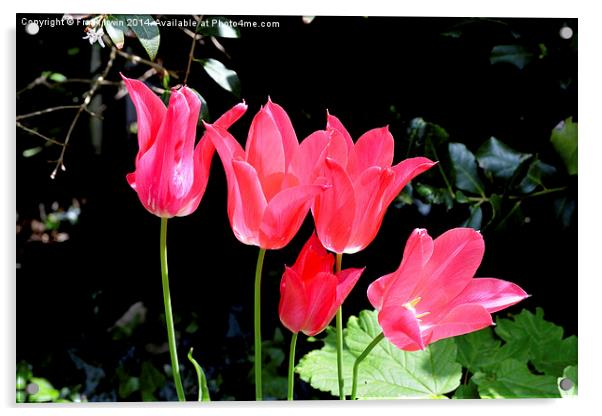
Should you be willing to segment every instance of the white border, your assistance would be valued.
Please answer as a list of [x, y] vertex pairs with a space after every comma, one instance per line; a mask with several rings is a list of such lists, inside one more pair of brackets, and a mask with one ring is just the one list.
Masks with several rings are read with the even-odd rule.
[[[1, 114], [4, 131], [0, 180], [2, 188], [1, 221], [3, 278], [0, 290], [1, 331], [0, 336], [0, 406], [7, 408], [8, 414], [46, 414], [50, 413], [104, 415], [109, 409], [120, 414], [152, 416], [169, 413], [188, 414], [238, 414], [242, 412], [281, 416], [283, 412], [290, 416], [316, 412], [363, 414], [372, 409], [381, 413], [401, 415], [425, 413], [505, 415], [526, 410], [548, 415], [586, 412], [597, 405], [602, 371], [599, 352], [601, 345], [599, 312], [602, 276], [597, 263], [601, 247], [593, 242], [601, 230], [599, 214], [601, 189], [598, 159], [602, 152], [602, 123], [600, 99], [602, 93], [599, 79], [602, 69], [600, 58], [600, 15], [595, 8], [595, 1], [527, 1], [523, 0], [485, 1], [453, 0], [400, 2], [395, 5], [385, 0], [330, 2], [322, 0], [307, 0], [293, 4], [287, 1], [234, 1], [173, 2], [146, 0], [142, 6], [120, 0], [106, 0], [95, 2], [68, 0], [59, 5], [55, 2], [30, 3], [9, 1], [2, 4], [2, 50], [3, 74], [0, 91], [4, 108]], [[361, 403], [315, 402], [277, 403], [217, 403], [201, 408], [191, 402], [183, 406], [163, 404], [143, 404], [93, 405], [65, 407], [30, 406], [14, 408], [14, 384], [15, 242], [14, 238], [15, 202], [15, 130], [13, 122], [15, 111], [15, 12], [45, 13], [90, 11], [98, 12], [109, 10], [116, 13], [182, 13], [283, 15], [380, 15], [435, 16], [548, 17], [579, 17], [579, 129], [580, 133], [579, 182], [579, 326], [580, 397], [575, 400], [440, 401], [367, 402]], [[563, 276], [539, 276], [553, 284], [562, 284]]]

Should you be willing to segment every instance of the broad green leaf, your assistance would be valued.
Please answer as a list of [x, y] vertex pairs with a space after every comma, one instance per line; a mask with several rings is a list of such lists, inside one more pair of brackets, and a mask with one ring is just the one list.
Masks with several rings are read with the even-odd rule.
[[203, 67], [209, 76], [219, 85], [224, 89], [232, 93], [239, 98], [240, 94], [240, 82], [236, 72], [227, 68], [219, 61], [211, 58], [204, 60], [197, 60]]
[[[385, 338], [376, 346], [359, 367], [358, 386], [358, 398], [365, 399], [404, 398], [438, 398], [460, 386], [461, 366], [456, 363], [456, 345], [452, 339], [445, 339], [432, 344], [425, 351], [406, 352], [397, 348]], [[296, 372], [300, 375], [301, 379], [311, 384], [315, 388], [338, 396], [336, 354], [334, 329], [329, 327], [322, 349], [312, 351], [302, 358], [296, 368]], [[345, 385], [345, 394], [350, 395], [352, 383], [352, 368], [356, 358], [381, 331], [375, 311], [361, 311], [359, 317], [351, 316], [344, 332], [344, 341], [343, 362]]]
[[232, 25], [230, 19], [220, 16], [205, 16], [197, 28], [197, 33], [207, 36], [213, 36], [225, 38], [240, 38], [240, 30]]
[[127, 25], [125, 21], [119, 16], [108, 15], [104, 21], [104, 27], [107, 34], [111, 39], [114, 44], [118, 49], [122, 49], [124, 45], [124, 30], [127, 29]]
[[508, 359], [501, 362], [495, 374], [488, 374], [481, 372], [477, 372], [471, 379], [477, 386], [481, 398], [537, 398], [560, 397], [556, 381], [556, 377], [541, 375], [536, 375], [530, 372], [526, 364], [514, 359]]
[[557, 153], [561, 156], [570, 175], [574, 175], [578, 173], [578, 123], [574, 123], [571, 116], [565, 120], [560, 122], [552, 131], [551, 136], [551, 141]]
[[446, 188], [437, 188], [426, 184], [418, 183], [415, 188], [417, 194], [421, 196], [427, 203], [437, 205], [444, 204], [449, 211], [453, 206], [453, 200], [449, 192]]
[[471, 380], [468, 384], [462, 385], [454, 392], [452, 399], [479, 399], [478, 389], [476, 385]]
[[455, 174], [455, 183], [456, 187], [464, 191], [484, 195], [484, 188], [482, 183], [478, 176], [476, 160], [474, 154], [468, 150], [464, 144], [460, 143], [449, 143], [448, 147], [450, 157]]
[[[564, 398], [570, 397], [574, 397], [578, 396], [578, 366], [577, 365], [573, 366], [569, 366], [564, 369], [563, 376], [558, 378], [558, 388], [560, 395]], [[564, 388], [571, 386], [567, 390]], [[568, 386], [563, 383], [567, 383], [570, 385]]]
[[514, 173], [521, 163], [533, 155], [518, 152], [508, 146], [494, 137], [490, 137], [478, 150], [476, 154], [476, 158], [480, 167], [491, 174], [495, 177], [503, 179], [508, 179], [512, 177]]
[[468, 227], [472, 228], [476, 230], [481, 230], [483, 215], [482, 210], [479, 205], [469, 207], [470, 215], [465, 222], [462, 223], [462, 227]]
[[154, 18], [149, 15], [120, 15], [119, 17], [125, 20], [137, 37], [149, 56], [151, 60], [154, 60], [157, 54], [160, 43], [160, 34], [158, 26]]
[[542, 308], [537, 308], [535, 315], [526, 309], [519, 314], [514, 316], [514, 320], [506, 319], [498, 319], [495, 331], [497, 335], [506, 341], [509, 349], [513, 349], [517, 353], [521, 352], [527, 356], [537, 370], [551, 376], [558, 377], [566, 366], [577, 364], [577, 338], [573, 336], [563, 339], [563, 328], [543, 319], [543, 312]]
[[43, 378], [36, 377], [32, 377], [29, 381], [33, 385], [37, 386], [37, 392], [28, 396], [28, 400], [31, 402], [51, 402], [57, 400], [60, 396], [59, 390], [55, 389], [51, 383], [47, 380]]
[[496, 366], [499, 363], [498, 356], [501, 346], [501, 341], [495, 339], [491, 328], [488, 327], [481, 330], [464, 335], [455, 337], [454, 339], [458, 348], [457, 361], [473, 373], [485, 369], [489, 369]]
[[538, 159], [534, 159], [530, 164], [526, 176], [522, 180], [518, 186], [518, 189], [523, 193], [527, 194], [532, 192], [539, 186], [543, 186], [542, 179], [548, 177], [552, 175], [556, 172], [556, 168], [543, 162]]
[[517, 67], [518, 69], [522, 69], [533, 59], [534, 55], [521, 45], [497, 45], [492, 50], [490, 56], [490, 64], [508, 63]]

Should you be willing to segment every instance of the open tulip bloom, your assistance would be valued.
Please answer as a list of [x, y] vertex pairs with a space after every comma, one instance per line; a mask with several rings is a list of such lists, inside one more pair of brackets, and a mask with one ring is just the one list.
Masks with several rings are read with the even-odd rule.
[[423, 157], [408, 158], [392, 167], [394, 152], [394, 139], [387, 127], [372, 129], [361, 136], [354, 145], [350, 135], [338, 118], [328, 114], [327, 129], [331, 136], [323, 173], [331, 187], [316, 197], [312, 210], [316, 225], [317, 234], [324, 246], [335, 253], [355, 253], [362, 250], [372, 242], [378, 232], [388, 207], [401, 191], [413, 178], [434, 166], [435, 162]]
[[[180, 377], [170, 296], [168, 276], [166, 243], [167, 219], [176, 216], [187, 216], [196, 210], [206, 189], [212, 157], [215, 149], [210, 139], [204, 136], [195, 147], [196, 131], [201, 105], [198, 95], [186, 87], [172, 89], [168, 108], [143, 82], [122, 76], [137, 113], [138, 137], [139, 148], [135, 161], [135, 172], [128, 174], [126, 178], [131, 187], [135, 190], [143, 206], [151, 213], [161, 218], [160, 254], [165, 314], [173, 376], [179, 401], [185, 401], [184, 391]], [[225, 129], [237, 120], [246, 111], [245, 104], [238, 104], [214, 123]]]
[[290, 120], [282, 107], [268, 100], [253, 119], [244, 149], [227, 130], [218, 125], [206, 124], [206, 129], [223, 163], [228, 185], [228, 215], [232, 229], [237, 239], [243, 243], [260, 247], [255, 276], [255, 295], [254, 306], [256, 399], [262, 400], [261, 371], [260, 293], [261, 287], [261, 272], [266, 249], [278, 249], [287, 245], [296, 234], [303, 222], [315, 197], [328, 186], [316, 175], [325, 156], [324, 150], [329, 140], [329, 134], [325, 131], [317, 131], [299, 143]]
[[[456, 228], [446, 232], [433, 241], [425, 229], [415, 229], [407, 242], [401, 263], [397, 270], [374, 281], [368, 288], [368, 299], [378, 312], [378, 320], [383, 332], [366, 348], [368, 352], [384, 337], [400, 349], [407, 351], [422, 350], [429, 344], [438, 340], [477, 331], [494, 323], [490, 314], [515, 304], [528, 297], [527, 293], [516, 284], [495, 278], [473, 278], [482, 260], [485, 250], [483, 236], [472, 228]], [[356, 384], [358, 360], [354, 372], [354, 396]]]

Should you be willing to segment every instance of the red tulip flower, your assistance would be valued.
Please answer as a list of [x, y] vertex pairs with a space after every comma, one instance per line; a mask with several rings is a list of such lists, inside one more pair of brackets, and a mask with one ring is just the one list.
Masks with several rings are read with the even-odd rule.
[[207, 131], [222, 161], [228, 184], [228, 214], [232, 229], [237, 239], [245, 244], [258, 246], [265, 249], [278, 249], [287, 245], [299, 229], [315, 196], [325, 189], [325, 185], [316, 179], [318, 166], [325, 156], [324, 149], [330, 137], [326, 131], [318, 131], [309, 136], [299, 145], [289, 117], [282, 107], [268, 100], [252, 121], [247, 140], [245, 150], [222, 126], [206, 124]]
[[411, 351], [423, 349], [429, 344], [441, 339], [473, 332], [493, 324], [491, 314], [525, 299], [528, 295], [517, 284], [494, 278], [473, 278], [484, 256], [484, 242], [480, 233], [470, 228], [456, 228], [446, 232], [433, 241], [426, 230], [416, 228], [408, 240], [400, 266], [396, 271], [378, 279], [369, 286], [368, 297], [371, 303], [378, 311], [378, 319], [386, 338], [402, 350]]
[[324, 175], [333, 187], [316, 197], [313, 211], [318, 237], [326, 248], [339, 254], [358, 252], [370, 244], [377, 234], [387, 209], [390, 204], [406, 184], [416, 176], [432, 167], [435, 163], [425, 157], [417, 157], [404, 160], [392, 167], [394, 152], [394, 140], [387, 127], [374, 129], [367, 132], [354, 144], [349, 133], [336, 117], [328, 115], [327, 122], [327, 129], [332, 135], [325, 164]]
[[[201, 200], [207, 185], [211, 160], [215, 149], [209, 138], [203, 137], [195, 147], [196, 130], [201, 104], [199, 97], [189, 88], [172, 89], [168, 108], [143, 82], [122, 76], [137, 112], [138, 138], [139, 150], [136, 157], [134, 172], [127, 175], [127, 181], [136, 192], [143, 206], [151, 213], [163, 218], [188, 215], [195, 211]], [[222, 116], [215, 124], [227, 128], [245, 112], [246, 108], [245, 104], [239, 104]]]
[[294, 333], [302, 332], [309, 336], [317, 335], [331, 322], [338, 308], [343, 302], [358, 280], [364, 269], [349, 268], [333, 274], [334, 256], [326, 251], [314, 233], [303, 247], [295, 264], [291, 267], [286, 268], [281, 280], [279, 312], [280, 319], [284, 326]]

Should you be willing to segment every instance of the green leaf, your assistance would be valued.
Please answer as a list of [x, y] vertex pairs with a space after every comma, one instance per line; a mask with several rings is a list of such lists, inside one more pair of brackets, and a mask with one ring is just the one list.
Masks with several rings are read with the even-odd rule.
[[104, 21], [104, 27], [107, 34], [111, 39], [114, 44], [118, 49], [122, 49], [124, 45], [124, 31], [127, 27], [126, 23], [122, 17], [118, 16], [108, 15]]
[[[560, 394], [563, 398], [574, 397], [578, 396], [578, 365], [566, 367], [563, 372], [563, 376], [558, 378], [558, 389]], [[564, 389], [565, 385], [561, 385], [562, 379], [569, 379], [571, 385], [569, 389], [567, 390]]]
[[556, 378], [551, 376], [538, 375], [532, 374], [526, 364], [514, 359], [508, 359], [501, 362], [495, 374], [488, 374], [481, 372], [477, 372], [471, 379], [477, 386], [481, 398], [537, 398], [560, 397], [556, 383]]
[[480, 398], [478, 393], [478, 389], [476, 385], [471, 381], [465, 385], [461, 385], [454, 393], [452, 399], [476, 399]]
[[465, 145], [461, 143], [449, 143], [448, 147], [450, 157], [455, 174], [455, 183], [456, 187], [464, 191], [484, 195], [484, 188], [482, 183], [478, 176], [477, 169], [476, 159], [473, 153], [469, 151]]
[[559, 198], [555, 199], [553, 204], [556, 218], [559, 221], [563, 228], [566, 228], [570, 226], [574, 212], [576, 207], [576, 203], [574, 199], [568, 196], [564, 196]]
[[133, 393], [140, 389], [140, 379], [137, 377], [128, 377], [121, 381], [119, 385], [118, 394], [120, 398], [124, 399], [128, 397]]
[[521, 163], [532, 156], [531, 154], [519, 153], [494, 137], [490, 137], [477, 151], [476, 156], [479, 166], [487, 172], [489, 172], [495, 177], [503, 179], [508, 179], [512, 177], [514, 173]]
[[157, 54], [160, 42], [160, 34], [158, 26], [154, 18], [149, 15], [119, 15], [118, 17], [126, 21], [131, 29], [135, 34], [151, 59], [154, 60]]
[[522, 69], [533, 59], [534, 55], [521, 45], [497, 45], [492, 50], [490, 56], [490, 64], [508, 63], [517, 67], [518, 69]]
[[191, 347], [187, 355], [188, 360], [192, 363], [194, 367], [197, 374], [198, 390], [198, 401], [211, 401], [207, 384], [207, 380], [204, 372], [202, 368], [194, 358], [192, 354], [194, 349]]
[[231, 20], [221, 16], [208, 16], [203, 18], [197, 29], [197, 33], [207, 36], [213, 36], [225, 38], [240, 38], [240, 32], [238, 28], [232, 26]]
[[472, 228], [476, 230], [480, 230], [482, 225], [483, 214], [480, 205], [473, 205], [475, 206], [470, 206], [469, 211], [470, 209], [470, 215], [467, 220], [462, 223], [461, 227], [468, 227]]
[[458, 348], [457, 361], [473, 373], [487, 369], [493, 368], [499, 363], [498, 356], [501, 346], [501, 341], [495, 339], [491, 328], [488, 327], [481, 330], [464, 335], [455, 337], [454, 339]]
[[[435, 398], [454, 390], [459, 386], [462, 373], [460, 365], [455, 362], [457, 349], [453, 339], [445, 339], [432, 344], [425, 351], [406, 352], [399, 349], [384, 338], [360, 365], [358, 380], [358, 397], [364, 399], [401, 398]], [[302, 358], [296, 368], [296, 372], [300, 375], [301, 379], [311, 384], [315, 388], [338, 396], [336, 354], [334, 329], [329, 327], [322, 349], [312, 351]], [[352, 368], [356, 358], [381, 331], [375, 311], [361, 311], [359, 317], [351, 316], [344, 332], [345, 348], [343, 352], [343, 360], [345, 384], [345, 394], [350, 395], [352, 382]]]
[[208, 121], [209, 121], [209, 112], [207, 103], [205, 99], [196, 89], [189, 87], [199, 98], [201, 102], [201, 106], [198, 124], [201, 124], [203, 120]]
[[164, 385], [166, 381], [166, 377], [150, 362], [146, 361], [142, 363], [141, 373], [139, 380], [140, 391], [141, 391], [144, 401], [151, 401], [156, 400], [153, 393]]
[[530, 164], [526, 176], [522, 180], [518, 186], [518, 189], [523, 193], [527, 194], [532, 192], [539, 186], [543, 186], [542, 179], [548, 177], [552, 175], [556, 172], [556, 168], [543, 162], [538, 159], [534, 159]]
[[204, 60], [195, 60], [200, 63], [209, 76], [219, 85], [224, 89], [232, 93], [239, 98], [240, 94], [240, 82], [236, 72], [225, 67], [224, 64], [217, 60], [211, 58]]
[[22, 154], [23, 157], [28, 158], [40, 153], [43, 149], [43, 146], [38, 146], [36, 147], [30, 148], [23, 151]]
[[514, 317], [514, 320], [504, 319], [498, 319], [495, 331], [497, 335], [507, 342], [508, 346], [527, 355], [537, 370], [548, 375], [558, 377], [566, 366], [577, 364], [577, 338], [573, 336], [563, 339], [563, 328], [543, 319], [543, 309], [537, 307], [535, 315], [526, 309]]
[[59, 390], [55, 389], [51, 383], [47, 379], [37, 377], [33, 377], [29, 380], [31, 384], [37, 385], [37, 392], [28, 396], [28, 400], [31, 402], [51, 402], [57, 400], [60, 396]]
[[551, 136], [551, 141], [557, 153], [561, 156], [570, 175], [574, 175], [578, 173], [578, 124], [573, 122], [571, 116], [565, 120], [560, 122], [552, 131]]

